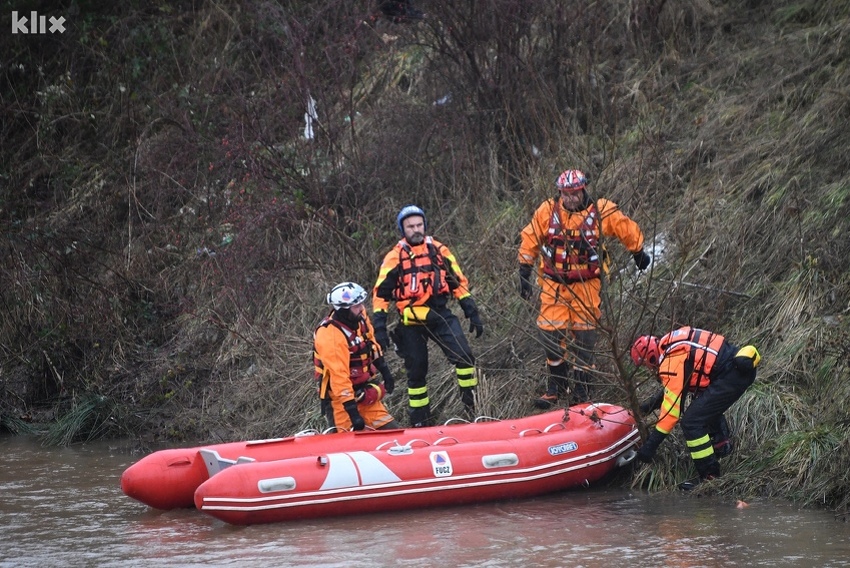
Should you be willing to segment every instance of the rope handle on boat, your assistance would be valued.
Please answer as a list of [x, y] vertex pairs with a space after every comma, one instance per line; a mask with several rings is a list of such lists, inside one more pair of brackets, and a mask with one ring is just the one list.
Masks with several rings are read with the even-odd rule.
[[497, 422], [501, 422], [502, 420], [498, 418], [487, 416], [482, 415], [477, 417], [471, 421], [463, 418], [457, 417], [453, 417], [448, 419], [443, 425], [449, 425], [453, 423], [462, 423], [466, 424], [471, 423], [480, 423], [486, 421]]
[[530, 429], [526, 429], [519, 432], [519, 437], [524, 437], [527, 433], [531, 432], [537, 434], [541, 434], [544, 432], [543, 431], [537, 428], [528, 428]]
[[468, 424], [471, 422], [470, 421], [463, 418], [457, 417], [452, 417], [445, 422], [444, 425], [450, 425], [454, 423], [459, 423]]
[[403, 445], [399, 444], [397, 440], [387, 441], [377, 446], [375, 451], [380, 451], [386, 447], [387, 445], [394, 444], [392, 447], [412, 447], [413, 444], [417, 442], [421, 442], [425, 448], [431, 444], [425, 440], [421, 439], [413, 439]]
[[458, 439], [454, 437], [450, 436], [446, 436], [441, 438], [440, 438], [433, 443], [433, 445], [440, 445], [444, 442], [447, 441], [452, 441], [456, 444], [460, 443]]
[[300, 431], [294, 434], [293, 437], [297, 437], [312, 436], [320, 434], [319, 430], [313, 429], [308, 429]]
[[551, 432], [554, 428], [558, 427], [562, 429], [566, 429], [566, 425], [563, 423], [553, 423], [548, 426], [542, 430], [537, 428], [531, 428], [520, 431], [519, 437], [524, 437], [528, 433], [540, 434], [547, 433]]

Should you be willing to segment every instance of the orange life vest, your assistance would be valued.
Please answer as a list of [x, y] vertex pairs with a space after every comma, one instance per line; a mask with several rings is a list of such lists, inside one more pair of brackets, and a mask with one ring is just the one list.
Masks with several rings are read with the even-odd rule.
[[416, 255], [406, 240], [399, 241], [400, 253], [399, 265], [400, 271], [398, 284], [393, 293], [393, 298], [396, 302], [407, 301], [412, 305], [420, 305], [433, 296], [448, 294], [452, 289], [457, 287], [457, 278], [447, 270], [445, 259], [434, 244], [432, 239], [429, 235], [425, 239], [428, 255]]
[[[367, 328], [365, 321], [361, 321], [356, 330], [333, 318], [331, 313], [321, 321], [318, 327], [324, 327], [332, 325], [340, 330], [345, 336], [348, 343], [350, 356], [349, 360], [350, 380], [355, 386], [364, 384], [378, 372], [373, 363], [376, 356], [376, 350], [372, 341], [366, 338]], [[315, 378], [319, 384], [319, 390], [322, 391], [322, 382], [324, 375], [324, 366], [314, 349], [313, 357]]]
[[587, 215], [576, 229], [564, 229], [561, 220], [561, 201], [556, 198], [547, 233], [547, 242], [542, 251], [543, 267], [544, 275], [559, 282], [572, 283], [600, 277], [601, 255], [598, 249], [601, 231], [598, 210], [594, 202], [586, 209]]
[[710, 376], [725, 340], [722, 335], [697, 328], [683, 327], [667, 334], [659, 339], [659, 365], [667, 355], [674, 353], [688, 352], [685, 364], [685, 373], [686, 387], [691, 391], [706, 388], [710, 383]]

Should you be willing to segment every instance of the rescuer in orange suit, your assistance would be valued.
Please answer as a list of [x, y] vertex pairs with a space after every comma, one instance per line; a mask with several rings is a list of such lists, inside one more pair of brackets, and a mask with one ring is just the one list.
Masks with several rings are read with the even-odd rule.
[[382, 399], [394, 391], [394, 379], [384, 359], [382, 350], [375, 340], [374, 331], [363, 304], [368, 295], [364, 288], [353, 282], [346, 282], [336, 285], [327, 296], [327, 301], [333, 308], [314, 331], [314, 362], [323, 414], [331, 427], [336, 427], [338, 431], [353, 430], [362, 430], [367, 426], [374, 429], [391, 429], [400, 427], [383, 404]]
[[558, 195], [545, 201], [538, 207], [529, 223], [521, 230], [521, 242], [518, 253], [521, 297], [527, 300], [532, 297], [531, 275], [538, 258], [537, 281], [540, 287], [540, 309], [537, 323], [548, 366], [547, 392], [533, 402], [537, 408], [546, 409], [556, 404], [569, 388], [569, 368], [567, 352], [571, 353], [572, 379], [572, 403], [584, 402], [591, 399], [590, 372], [594, 365], [594, 349], [597, 337], [597, 324], [601, 314], [601, 280], [607, 269], [606, 254], [602, 238], [614, 236], [633, 254], [634, 262], [640, 270], [646, 270], [652, 259], [643, 249], [644, 237], [637, 223], [620, 211], [616, 203], [605, 199], [592, 200], [587, 194], [587, 178], [580, 170], [566, 170], [556, 180]]
[[451, 298], [457, 299], [464, 314], [470, 323], [469, 331], [480, 337], [484, 329], [476, 304], [469, 291], [467, 279], [449, 248], [426, 233], [427, 221], [424, 211], [416, 205], [408, 205], [400, 210], [395, 221], [402, 238], [384, 257], [373, 292], [373, 306], [376, 337], [383, 350], [390, 344], [387, 323], [389, 305], [393, 301], [401, 321], [394, 329], [393, 338], [397, 353], [403, 358], [408, 384], [408, 397], [410, 420], [414, 427], [430, 425], [430, 402], [426, 378], [428, 367], [428, 341], [432, 340], [440, 347], [447, 359], [455, 368], [460, 397], [468, 416], [474, 412], [474, 390], [478, 383], [474, 365], [475, 359], [458, 319], [447, 305]]
[[[720, 468], [710, 431], [721, 419], [725, 411], [733, 405], [754, 382], [761, 357], [756, 348], [750, 344], [738, 349], [720, 334], [696, 328], [682, 327], [660, 337], [649, 335], [639, 337], [631, 346], [630, 355], [635, 365], [648, 367], [656, 372], [663, 388], [659, 418], [654, 428], [638, 451], [637, 459], [646, 463], [652, 460], [660, 444], [665, 440], [677, 423], [681, 426], [687, 446], [701, 481], [720, 476]], [[684, 408], [687, 394], [693, 395], [691, 402]], [[684, 490], [692, 488], [693, 484], [687, 482], [681, 486]]]

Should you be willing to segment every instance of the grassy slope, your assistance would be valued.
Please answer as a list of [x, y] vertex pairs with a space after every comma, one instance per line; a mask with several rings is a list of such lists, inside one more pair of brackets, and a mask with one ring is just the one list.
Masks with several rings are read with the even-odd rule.
[[[310, 334], [327, 288], [344, 278], [370, 285], [382, 254], [394, 242], [393, 214], [409, 200], [426, 206], [435, 234], [456, 250], [487, 321], [488, 335], [473, 343], [484, 375], [479, 410], [494, 417], [523, 415], [543, 381], [543, 358], [534, 336], [534, 310], [515, 294], [515, 237], [559, 169], [575, 164], [592, 174], [594, 191], [615, 200], [666, 248], [651, 276], [633, 280], [626, 255], [613, 243], [616, 278], [610, 284], [599, 358], [599, 393], [606, 400], [627, 403], [631, 383], [642, 396], [651, 386], [624, 363], [623, 348], [634, 335], [684, 323], [717, 329], [737, 341], [757, 343], [765, 358], [758, 383], [730, 413], [740, 450], [724, 464], [724, 486], [737, 495], [778, 494], [847, 509], [847, 367], [850, 290], [843, 261], [850, 249], [847, 158], [849, 15], [841, 2], [783, 2], [668, 2], [651, 29], [629, 37], [625, 4], [611, 1], [603, 33], [596, 14], [583, 14], [592, 36], [551, 33], [536, 19], [539, 42], [497, 42], [523, 30], [501, 29], [471, 47], [432, 26], [353, 25], [358, 19], [330, 1], [325, 12], [307, 7], [286, 16], [272, 3], [199, 7], [169, 2], [82, 15], [73, 36], [47, 40], [7, 38], [3, 88], [2, 221], [11, 253], [2, 264], [4, 425], [19, 430], [20, 418], [47, 408], [59, 417], [50, 439], [61, 444], [88, 436], [132, 432], [147, 440], [260, 438], [320, 425], [310, 383]], [[634, 483], [655, 488], [688, 476], [689, 462], [679, 439], [665, 445], [660, 465], [639, 475]], [[458, 411], [450, 370], [438, 355], [432, 362], [432, 397], [444, 418]], [[305, 87], [317, 98], [320, 120], [316, 142], [300, 141]], [[527, 70], [546, 63], [564, 71], [541, 83]], [[538, 158], [514, 159], [533, 143], [540, 151]], [[430, 103], [449, 91], [454, 101], [444, 109]], [[390, 409], [404, 417], [404, 397], [396, 396]], [[507, 53], [526, 65], [504, 67]], [[600, 38], [596, 54], [586, 48], [593, 37]]]

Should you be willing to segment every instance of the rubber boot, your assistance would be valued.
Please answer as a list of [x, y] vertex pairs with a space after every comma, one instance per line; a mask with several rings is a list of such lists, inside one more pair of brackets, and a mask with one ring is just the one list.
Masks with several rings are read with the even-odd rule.
[[474, 418], [475, 414], [475, 405], [474, 388], [470, 387], [459, 387], [461, 400], [464, 406], [464, 411], [467, 418]]
[[734, 448], [731, 438], [731, 433], [725, 415], [721, 415], [714, 423], [709, 426], [709, 434], [714, 448], [715, 456], [719, 459], [727, 456], [731, 454]]
[[571, 400], [573, 404], [588, 402], [592, 399], [591, 384], [592, 377], [591, 370], [595, 367], [594, 362], [594, 348], [597, 337], [597, 330], [589, 329], [591, 330], [578, 330], [574, 332], [574, 342], [572, 347], [575, 356], [573, 374], [573, 384]]
[[574, 404], [578, 404], [590, 401], [591, 400], [590, 389], [588, 372], [577, 368], [574, 371], [574, 379], [571, 399]]
[[413, 428], [426, 427], [431, 425], [430, 404], [425, 406], [416, 408], [409, 408], [410, 423]]
[[335, 429], [335, 425], [334, 412], [330, 400], [326, 399], [321, 399], [320, 403], [320, 407], [321, 413], [325, 418], [328, 424], [328, 428]]
[[557, 366], [547, 365], [549, 374], [546, 394], [538, 398], [534, 402], [534, 406], [540, 409], [549, 409], [558, 404], [559, 396], [566, 393], [568, 389], [567, 370], [567, 364], [563, 362]]
[[719, 463], [714, 455], [699, 459], [694, 461], [699, 477], [683, 482], [678, 485], [679, 489], [685, 491], [692, 491], [702, 483], [716, 478], [720, 476], [720, 472]]
[[706, 457], [694, 461], [695, 466], [700, 477], [700, 481], [710, 480], [720, 476], [720, 468], [719, 463], [715, 455], [713, 454]]

